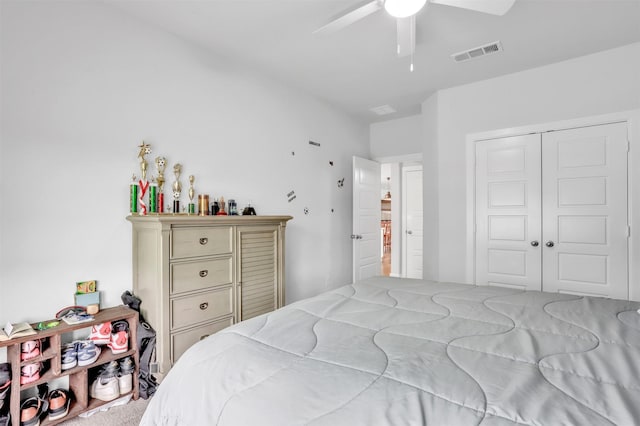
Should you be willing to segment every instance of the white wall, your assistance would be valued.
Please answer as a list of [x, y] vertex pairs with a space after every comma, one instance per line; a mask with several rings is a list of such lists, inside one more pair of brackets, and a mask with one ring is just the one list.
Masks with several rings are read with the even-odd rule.
[[[433, 126], [433, 115], [436, 114], [437, 129], [438, 189], [425, 187], [425, 200], [436, 197], [439, 204], [438, 224], [439, 230], [439, 280], [465, 282], [464, 257], [467, 231], [466, 226], [466, 176], [465, 137], [470, 133], [563, 120], [640, 108], [640, 42], [630, 45], [514, 74], [439, 91], [437, 99], [437, 111], [433, 110], [430, 99], [423, 104], [423, 121], [428, 128]], [[429, 140], [424, 140], [425, 159], [434, 149]]]
[[422, 132], [422, 123], [421, 114], [412, 116], [370, 124], [370, 149], [372, 158], [378, 158], [419, 153], [423, 151]]
[[[176, 162], [183, 163], [183, 203], [187, 202], [188, 175], [194, 174], [196, 192], [236, 199], [241, 209], [250, 199], [259, 214], [289, 214], [294, 216], [287, 229], [287, 301], [290, 302], [351, 281], [351, 155], [368, 156], [368, 129], [320, 102], [206, 52], [99, 3], [57, 1], [1, 2], [1, 73], [0, 266], [0, 325], [11, 319], [34, 321], [52, 317], [59, 308], [73, 303], [74, 283], [81, 280], [97, 279], [105, 307], [120, 303], [120, 294], [131, 287], [131, 230], [128, 221], [128, 186], [132, 173], [140, 173], [137, 159], [138, 145], [143, 139], [153, 145], [149, 161], [161, 154], [168, 159], [167, 186], [174, 180], [170, 171]], [[298, 198], [289, 204], [286, 194], [294, 189]], [[308, 145], [309, 139], [322, 143], [320, 148]], [[344, 188], [338, 188], [337, 180], [346, 177]]]
[[423, 279], [438, 280], [439, 276], [439, 231], [438, 162], [438, 104], [439, 94], [436, 93], [424, 101], [422, 105], [423, 160]]

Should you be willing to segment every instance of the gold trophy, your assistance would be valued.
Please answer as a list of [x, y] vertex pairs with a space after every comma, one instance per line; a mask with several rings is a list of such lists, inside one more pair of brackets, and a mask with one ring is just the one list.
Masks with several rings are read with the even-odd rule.
[[173, 213], [176, 214], [180, 213], [180, 198], [181, 194], [182, 186], [179, 180], [182, 169], [182, 165], [178, 163], [174, 165], [173, 171], [175, 178], [173, 185]]
[[164, 201], [163, 186], [165, 182], [164, 175], [165, 168], [166, 164], [166, 159], [163, 157], [156, 157], [155, 160], [156, 167], [158, 174], [157, 181], [158, 185], [157, 204], [157, 213], [164, 213]]
[[189, 204], [188, 209], [188, 213], [191, 214], [195, 214], [195, 204], [193, 203], [193, 199], [195, 195], [194, 184], [195, 179], [194, 175], [190, 175], [189, 178], [190, 185], [188, 193], [190, 201]]
[[141, 178], [138, 183], [139, 183], [139, 190], [138, 194], [140, 207], [139, 212], [140, 215], [147, 215], [147, 206], [144, 200], [145, 195], [149, 187], [149, 183], [146, 179], [147, 168], [148, 164], [144, 156], [151, 153], [151, 145], [143, 142], [139, 146], [139, 152], [138, 157], [140, 160]]

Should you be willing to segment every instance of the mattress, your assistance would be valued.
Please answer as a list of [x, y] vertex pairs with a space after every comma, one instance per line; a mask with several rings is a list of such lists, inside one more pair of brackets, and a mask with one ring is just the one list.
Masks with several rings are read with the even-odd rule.
[[287, 306], [274, 312], [231, 326], [189, 348], [165, 377], [143, 416], [141, 425], [352, 425], [639, 425], [640, 420], [640, 303], [599, 298], [376, 276]]

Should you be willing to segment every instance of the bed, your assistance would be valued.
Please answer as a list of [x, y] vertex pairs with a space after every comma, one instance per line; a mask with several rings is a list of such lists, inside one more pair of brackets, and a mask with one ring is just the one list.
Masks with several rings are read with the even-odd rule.
[[170, 371], [149, 403], [141, 425], [518, 425], [640, 425], [640, 303], [562, 294], [385, 277], [374, 277], [289, 305], [274, 312], [231, 326], [191, 347]]

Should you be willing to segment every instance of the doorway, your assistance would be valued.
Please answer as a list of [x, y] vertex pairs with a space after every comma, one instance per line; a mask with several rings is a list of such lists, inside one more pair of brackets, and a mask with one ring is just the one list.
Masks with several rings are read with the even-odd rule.
[[422, 207], [422, 166], [420, 161], [407, 158], [381, 162], [380, 185], [380, 235], [381, 275], [389, 276], [415, 278], [422, 278], [422, 230], [423, 226]]

